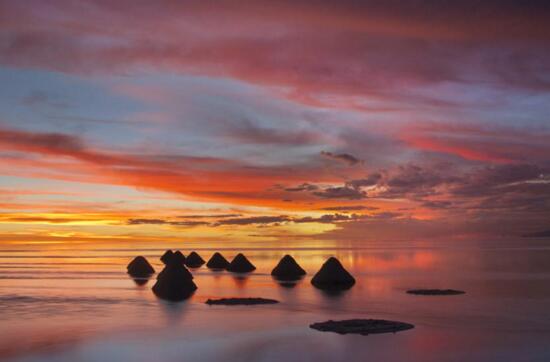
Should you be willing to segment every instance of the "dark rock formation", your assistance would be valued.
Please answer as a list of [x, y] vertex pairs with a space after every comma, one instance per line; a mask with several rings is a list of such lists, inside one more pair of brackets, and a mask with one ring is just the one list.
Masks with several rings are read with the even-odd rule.
[[144, 256], [137, 256], [128, 264], [127, 269], [127, 273], [133, 277], [144, 278], [148, 277], [156, 272], [154, 269]]
[[209, 305], [231, 305], [229, 306], [238, 305], [248, 305], [271, 304], [275, 304], [280, 302], [274, 299], [256, 298], [222, 298], [220, 299], [208, 299], [205, 303]]
[[331, 256], [322, 266], [312, 279], [311, 282], [314, 286], [320, 289], [331, 290], [342, 290], [351, 288], [355, 284], [355, 280], [347, 270], [345, 270], [339, 260]]
[[160, 298], [172, 301], [178, 301], [186, 299], [191, 296], [197, 287], [193, 281], [193, 275], [187, 270], [183, 264], [176, 262], [169, 262], [166, 266], [159, 274], [156, 282], [152, 289], [156, 296]]
[[364, 335], [382, 333], [393, 333], [414, 328], [414, 325], [397, 321], [393, 321], [370, 319], [352, 319], [350, 320], [334, 321], [330, 320], [325, 322], [315, 323], [310, 325], [310, 328], [325, 332], [334, 332], [340, 334], [357, 334]]
[[172, 258], [174, 253], [173, 254], [172, 250], [167, 250], [160, 258], [160, 259], [165, 265], [169, 263], [170, 262]]
[[229, 265], [230, 264], [228, 260], [221, 254], [219, 252], [215, 252], [209, 260], [206, 265], [208, 268], [213, 269], [226, 269]]
[[242, 253], [238, 253], [240, 254], [236, 255], [227, 268], [227, 270], [232, 272], [239, 273], [246, 273], [254, 271], [256, 268]]
[[289, 281], [294, 280], [298, 280], [306, 274], [305, 270], [300, 267], [293, 257], [289, 255], [285, 255], [279, 262], [276, 267], [272, 270], [271, 275], [280, 280]]
[[179, 250], [175, 252], [174, 252], [172, 256], [173, 263], [174, 262], [178, 262], [176, 263], [184, 264], [186, 259], [186, 258]]
[[185, 260], [185, 265], [192, 268], [197, 268], [203, 265], [205, 262], [199, 254], [194, 251], [192, 251], [187, 257]]
[[460, 290], [446, 289], [415, 289], [411, 290], [408, 290], [407, 292], [408, 294], [421, 295], [432, 296], [451, 295], [456, 295], [465, 294], [465, 292]]

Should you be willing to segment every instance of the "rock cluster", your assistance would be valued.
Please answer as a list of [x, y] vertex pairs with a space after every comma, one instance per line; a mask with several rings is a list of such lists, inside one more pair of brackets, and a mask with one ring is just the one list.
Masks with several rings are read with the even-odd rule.
[[167, 259], [168, 260], [164, 269], [159, 274], [157, 277], [157, 281], [152, 289], [156, 296], [163, 299], [173, 301], [178, 301], [186, 299], [192, 295], [197, 288], [197, 287], [193, 281], [193, 276], [182, 263], [175, 258], [172, 257]]

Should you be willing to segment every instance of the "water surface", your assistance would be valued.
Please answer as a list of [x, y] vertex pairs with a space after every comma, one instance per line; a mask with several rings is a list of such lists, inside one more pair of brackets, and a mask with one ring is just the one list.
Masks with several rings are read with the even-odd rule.
[[[393, 243], [358, 245], [342, 243], [301, 243], [282, 245], [252, 243], [237, 245], [221, 244], [207, 248], [198, 243], [155, 245], [37, 245], [5, 246], [0, 248], [0, 359], [7, 361], [235, 361], [361, 361], [372, 360], [395, 361], [549, 361], [550, 355], [550, 241], [534, 240], [520, 240], [504, 242], [469, 242]], [[167, 248], [181, 249], [185, 254], [194, 249], [206, 259], [218, 250], [229, 258], [243, 251], [259, 269], [247, 277], [240, 277], [224, 272], [214, 272], [204, 268], [193, 270], [198, 290], [187, 302], [171, 303], [157, 299], [151, 291], [154, 279], [141, 286], [126, 275], [125, 266], [136, 255], [145, 255], [159, 272], [162, 268], [159, 257]], [[317, 332], [307, 327], [313, 322], [349, 318], [379, 318], [414, 323], [415, 329], [395, 334], [356, 336]], [[312, 287], [308, 281], [328, 256], [337, 256], [358, 281], [355, 287], [338, 295], [326, 294]], [[285, 252], [293, 255], [309, 274], [292, 288], [279, 285], [268, 274]], [[219, 297], [261, 297], [279, 299], [281, 304], [240, 307], [210, 306], [203, 304], [206, 299]], [[404, 293], [408, 288], [459, 288], [468, 292], [464, 295], [441, 297], [414, 296]]]

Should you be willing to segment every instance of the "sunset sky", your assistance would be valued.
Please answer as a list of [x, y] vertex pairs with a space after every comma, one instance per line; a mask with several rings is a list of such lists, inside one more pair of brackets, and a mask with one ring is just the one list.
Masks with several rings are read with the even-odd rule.
[[550, 229], [550, 1], [473, 0], [455, 1], [233, 1], [57, 0], [0, 1], [0, 243], [148, 242], [174, 240], [237, 241], [323, 240], [344, 241], [514, 237]]

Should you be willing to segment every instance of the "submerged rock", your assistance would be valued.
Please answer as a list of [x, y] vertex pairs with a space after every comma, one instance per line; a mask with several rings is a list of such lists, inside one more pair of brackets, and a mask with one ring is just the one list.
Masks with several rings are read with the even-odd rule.
[[169, 263], [170, 262], [172, 258], [174, 253], [173, 254], [172, 250], [167, 250], [160, 258], [160, 259], [165, 265]]
[[172, 261], [175, 262], [182, 264], [184, 264], [186, 259], [186, 258], [182, 253], [182, 252], [178, 250], [179, 251], [174, 252], [172, 256]]
[[236, 255], [227, 268], [227, 270], [232, 272], [239, 273], [246, 273], [254, 271], [257, 268], [241, 253], [240, 253]]
[[185, 260], [185, 265], [192, 268], [197, 268], [203, 265], [205, 262], [199, 254], [194, 251], [192, 251], [187, 257]]
[[156, 272], [154, 269], [144, 256], [136, 256], [127, 266], [127, 273], [133, 277], [148, 277]]
[[293, 257], [289, 255], [285, 255], [279, 262], [276, 267], [272, 270], [271, 275], [278, 279], [287, 281], [292, 280], [297, 280], [304, 276], [306, 273], [304, 269], [300, 267]]
[[320, 289], [331, 290], [342, 290], [351, 288], [355, 284], [355, 280], [351, 274], [343, 267], [339, 260], [334, 257], [330, 257], [322, 266], [312, 279], [311, 282], [314, 286]]
[[204, 303], [211, 305], [249, 305], [270, 304], [275, 304], [280, 302], [274, 299], [258, 298], [222, 298], [220, 299], [209, 299]]
[[449, 289], [414, 289], [412, 290], [408, 290], [407, 292], [408, 294], [421, 295], [431, 296], [450, 295], [456, 295], [465, 294], [465, 291]]
[[340, 334], [358, 334], [363, 335], [383, 333], [393, 333], [414, 328], [414, 325], [407, 323], [395, 321], [368, 319], [352, 319], [350, 320], [334, 321], [330, 320], [325, 322], [315, 323], [310, 325], [310, 328], [325, 332], [334, 332]]
[[230, 264], [228, 260], [221, 254], [219, 252], [215, 252], [209, 260], [206, 265], [208, 268], [213, 269], [226, 269], [229, 265]]
[[172, 301], [178, 301], [186, 299], [191, 296], [197, 287], [193, 281], [193, 277], [192, 275], [183, 264], [175, 262], [171, 262], [158, 274], [157, 281], [152, 289], [156, 296], [160, 298]]

